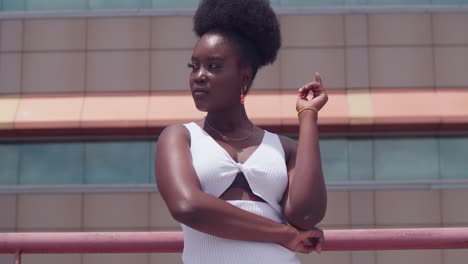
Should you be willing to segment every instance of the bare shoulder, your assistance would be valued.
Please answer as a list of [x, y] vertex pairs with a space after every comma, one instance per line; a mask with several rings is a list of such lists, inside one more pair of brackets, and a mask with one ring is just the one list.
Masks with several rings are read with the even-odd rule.
[[[156, 165], [161, 164], [167, 164], [169, 160], [180, 159], [180, 155], [189, 149], [190, 145], [190, 134], [187, 128], [184, 125], [178, 124], [167, 126], [163, 131], [162, 131], [157, 141], [156, 154]], [[158, 169], [158, 166], [155, 167]]]
[[180, 140], [184, 140], [184, 139], [188, 141], [190, 140], [190, 134], [188, 130], [184, 125], [180, 124], [175, 124], [167, 127], [162, 131], [158, 139], [158, 143], [168, 143]]
[[289, 156], [290, 157], [296, 153], [298, 143], [294, 140], [286, 136], [280, 135], [278, 135], [281, 143], [285, 152], [286, 160], [289, 160]]

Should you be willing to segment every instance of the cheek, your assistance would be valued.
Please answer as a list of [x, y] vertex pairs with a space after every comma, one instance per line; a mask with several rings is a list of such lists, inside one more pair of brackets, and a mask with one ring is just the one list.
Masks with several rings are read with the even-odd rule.
[[190, 70], [188, 74], [189, 82], [190, 83], [194, 83], [195, 81], [196, 73], [191, 70]]
[[216, 85], [219, 89], [218, 93], [219, 92], [223, 94], [223, 99], [227, 101], [230, 101], [230, 99], [239, 97], [240, 91], [240, 81], [237, 75], [231, 74], [230, 75], [226, 75], [221, 77], [216, 80]]
[[232, 93], [232, 91], [236, 92], [234, 91], [240, 90], [241, 82], [241, 80], [237, 72], [230, 72], [220, 76], [219, 81], [220, 82], [224, 83], [225, 87], [230, 90], [229, 93]]
[[194, 82], [193, 74], [191, 73], [190, 72], [188, 80], [189, 82], [189, 87], [191, 88], [193, 86]]

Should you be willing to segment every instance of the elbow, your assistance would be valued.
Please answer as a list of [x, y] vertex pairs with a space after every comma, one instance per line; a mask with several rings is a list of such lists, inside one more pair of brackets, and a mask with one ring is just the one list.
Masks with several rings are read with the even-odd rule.
[[325, 208], [320, 209], [322, 210], [316, 210], [318, 211], [304, 216], [304, 220], [307, 222], [305, 223], [309, 222], [309, 226], [310, 225], [315, 227], [316, 226], [324, 219], [326, 210], [325, 209]]
[[314, 226], [315, 226], [321, 222], [324, 218], [326, 213], [326, 202], [325, 202], [320, 206], [318, 206], [318, 208], [312, 212], [309, 212], [309, 214], [305, 215], [304, 218], [309, 219], [310, 222], [314, 224]]
[[326, 203], [320, 206], [315, 206], [311, 208], [302, 208], [286, 207], [284, 211], [284, 216], [287, 222], [291, 225], [299, 229], [304, 230], [308, 230], [313, 228], [322, 221], [325, 216], [326, 210]]
[[297, 215], [293, 215], [285, 216], [286, 221], [291, 225], [301, 230], [309, 230], [315, 227], [323, 220], [324, 216], [324, 213], [323, 215], [319, 214], [300, 214], [302, 215], [295, 214]]
[[300, 230], [309, 230], [315, 227], [322, 221], [323, 217], [315, 215], [304, 215], [300, 216], [292, 215], [294, 216], [289, 216], [285, 217], [286, 220], [290, 225], [295, 227]]
[[194, 203], [188, 199], [184, 199], [179, 201], [169, 208], [169, 210], [173, 218], [180, 223], [184, 224], [188, 223], [193, 222], [196, 217], [197, 209], [195, 203]]
[[187, 225], [187, 223], [190, 223], [199, 219], [200, 212], [203, 207], [201, 203], [204, 201], [203, 196], [200, 191], [196, 190], [185, 189], [182, 191], [174, 192], [176, 191], [168, 191], [166, 187], [166, 189], [161, 189], [161, 194], [166, 204], [168, 210], [174, 220], [180, 223]]

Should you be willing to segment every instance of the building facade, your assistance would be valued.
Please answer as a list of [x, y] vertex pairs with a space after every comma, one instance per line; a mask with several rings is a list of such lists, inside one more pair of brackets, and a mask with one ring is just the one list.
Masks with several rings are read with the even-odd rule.
[[[171, 217], [157, 190], [154, 178], [154, 157], [159, 132], [169, 124], [187, 122], [204, 116], [194, 108], [188, 89], [188, 62], [196, 39], [191, 29], [191, 18], [198, 1], [129, 0], [125, 1], [83, 0], [54, 1], [34, 0], [2, 0], [0, 7], [0, 232], [141, 231], [180, 230], [179, 225]], [[282, 46], [276, 63], [261, 70], [246, 101], [246, 110], [255, 123], [271, 131], [297, 138], [297, 122], [295, 100], [297, 89], [313, 78], [315, 71], [321, 73], [330, 98], [319, 118], [321, 151], [329, 199], [327, 214], [320, 226], [325, 229], [468, 226], [468, 5], [468, 1], [390, 0], [277, 1], [272, 1], [278, 13], [282, 29]], [[399, 263], [452, 264], [466, 263], [468, 252], [464, 250], [414, 250], [408, 251], [330, 252], [300, 256], [304, 263], [376, 264]], [[179, 254], [73, 254], [69, 255], [24, 255], [24, 263], [68, 263], [72, 264], [119, 263], [149, 264], [162, 263], [181, 263]], [[0, 263], [13, 263], [13, 256], [0, 255]]]

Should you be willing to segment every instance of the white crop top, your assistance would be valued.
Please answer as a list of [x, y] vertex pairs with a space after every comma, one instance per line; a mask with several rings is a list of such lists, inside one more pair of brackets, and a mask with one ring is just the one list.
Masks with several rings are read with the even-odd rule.
[[220, 146], [216, 141], [197, 124], [192, 122], [184, 125], [190, 131], [191, 141], [190, 149], [192, 156], [192, 161], [203, 191], [216, 197], [220, 197], [231, 185], [239, 172], [243, 173], [253, 193], [261, 198], [277, 211], [282, 216], [280, 203], [282, 199], [288, 183], [287, 167], [285, 160], [285, 154], [278, 135], [265, 131], [262, 142], [249, 158], [243, 164], [235, 162], [225, 149]]

